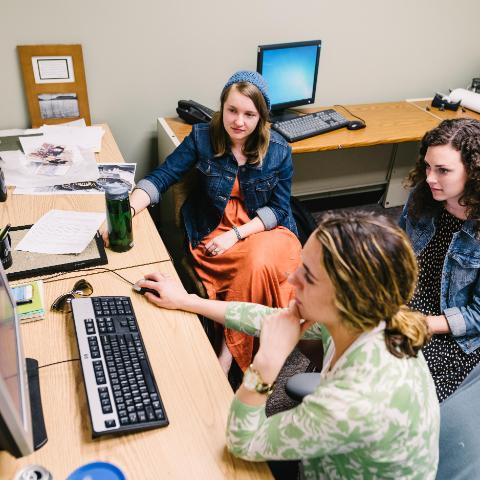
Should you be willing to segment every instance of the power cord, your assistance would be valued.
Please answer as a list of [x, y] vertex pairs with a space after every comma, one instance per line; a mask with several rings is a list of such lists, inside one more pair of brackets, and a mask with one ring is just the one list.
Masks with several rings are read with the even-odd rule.
[[[113, 273], [126, 282], [131, 285], [135, 284], [129, 280], [118, 273], [116, 270], [105, 267], [93, 267], [89, 268], [77, 270], [73, 272], [60, 272], [56, 274], [46, 277], [42, 278], [43, 283], [51, 283], [59, 280], [59, 276], [65, 275], [69, 273], [79, 273], [79, 275], [73, 275], [65, 278], [65, 280], [72, 278], [77, 278], [83, 276], [84, 273], [92, 272], [93, 273], [102, 273], [106, 272]], [[127, 267], [122, 268], [117, 270], [121, 270], [151, 265], [157, 263], [162, 263], [170, 260], [164, 260], [162, 261], [148, 262], [146, 263], [134, 265]]]
[[44, 368], [55, 365], [59, 364], [72, 362], [76, 361], [80, 361], [80, 358], [72, 358], [74, 359], [70, 359], [56, 362], [48, 364], [43, 365], [38, 367], [38, 369]]
[[348, 108], [343, 105], [339, 104], [337, 104], [333, 106], [336, 107], [340, 107], [344, 109], [346, 111], [352, 116], [360, 120], [364, 123], [366, 124], [366, 121], [364, 119], [357, 115], [351, 112]]

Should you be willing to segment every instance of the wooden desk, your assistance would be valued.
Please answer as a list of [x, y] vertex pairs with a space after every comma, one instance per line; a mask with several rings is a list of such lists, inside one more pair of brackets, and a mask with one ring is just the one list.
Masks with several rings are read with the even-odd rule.
[[[450, 118], [470, 117], [480, 119], [480, 114], [468, 110], [464, 113], [460, 108], [457, 112], [445, 111], [441, 112], [433, 107], [429, 112], [424, 108], [432, 103], [428, 101], [409, 102], [401, 101], [383, 103], [346, 105], [347, 109], [365, 120], [367, 128], [354, 131], [341, 129], [305, 139], [291, 144], [293, 154], [372, 146], [372, 145], [418, 141], [422, 138], [425, 132], [435, 127], [439, 120]], [[163, 127], [168, 126], [170, 137], [174, 143], [179, 143], [191, 132], [191, 126], [176, 116], [176, 118], [162, 118]], [[334, 108], [349, 120], [355, 118], [340, 106], [329, 107], [307, 108], [300, 110], [306, 113], [314, 112], [326, 108]]]
[[[11, 479], [22, 466], [38, 463], [51, 471], [55, 479], [62, 479], [82, 464], [100, 460], [110, 461], [121, 468], [129, 480], [186, 479], [259, 479], [272, 478], [266, 464], [244, 462], [230, 455], [225, 448], [226, 421], [233, 393], [197, 317], [190, 314], [155, 308], [142, 296], [132, 293], [131, 286], [111, 272], [101, 272], [69, 272], [45, 284], [46, 306], [57, 296], [71, 289], [77, 278], [88, 278], [94, 289], [94, 295], [127, 295], [131, 298], [154, 373], [170, 422], [168, 427], [142, 433], [92, 440], [84, 387], [78, 356], [78, 351], [71, 318], [59, 313], [47, 312], [46, 320], [21, 325], [25, 356], [36, 358], [41, 366], [67, 360], [74, 361], [45, 367], [39, 370], [44, 414], [49, 441], [43, 448], [27, 457], [17, 460], [4, 452], [0, 452], [0, 478]], [[143, 211], [134, 221], [135, 247], [127, 252], [118, 254], [108, 251], [109, 269], [118, 268], [118, 273], [131, 281], [136, 281], [149, 271], [161, 271], [176, 275], [172, 263], [147, 211]], [[10, 222], [14, 225], [33, 222], [50, 208], [63, 208], [101, 211], [105, 208], [103, 196], [15, 196], [9, 191], [9, 198], [0, 214], [0, 224]], [[108, 128], [98, 161], [123, 161]]]
[[[407, 144], [418, 141], [425, 132], [438, 124], [439, 120], [406, 101], [371, 104], [347, 105], [348, 110], [366, 120], [367, 128], [355, 131], [341, 129], [299, 141], [291, 144], [295, 171], [291, 193], [300, 197], [309, 198], [358, 191], [365, 191], [382, 188], [386, 188], [385, 206], [393, 206], [403, 203], [405, 195], [401, 187], [400, 175], [404, 175], [404, 164], [413, 165], [417, 146], [398, 153], [398, 144]], [[191, 127], [178, 118], [160, 118], [158, 124], [159, 162], [161, 162], [185, 137], [191, 131]], [[339, 105], [335, 108], [347, 118], [354, 119], [351, 115]], [[301, 109], [306, 112], [316, 111], [320, 108]]]
[[[7, 201], [3, 203], [0, 212], [0, 226], [11, 222], [12, 226], [33, 224], [44, 214], [53, 209], [84, 211], [105, 211], [104, 195], [42, 195], [30, 196], [13, 194], [13, 188], [9, 188]], [[145, 210], [134, 218], [134, 246], [127, 254], [113, 252], [107, 248], [108, 268], [113, 269], [131, 265], [166, 260], [170, 258], [168, 253], [148, 212]], [[102, 148], [100, 153], [95, 155], [98, 163], [123, 163], [123, 158], [113, 138], [111, 131], [107, 125], [102, 125], [105, 130], [105, 134], [102, 141]]]
[[[430, 102], [411, 102], [401, 101], [371, 104], [347, 105], [348, 110], [366, 120], [367, 128], [355, 131], [341, 129], [292, 143], [292, 149], [295, 173], [293, 178], [292, 193], [302, 198], [310, 198], [385, 188], [384, 206], [391, 207], [403, 204], [407, 193], [402, 186], [403, 180], [413, 165], [418, 151], [417, 143], [423, 136], [425, 132], [435, 127], [442, 119], [466, 116], [480, 119], [480, 115], [470, 111], [462, 112], [439, 111], [432, 108], [430, 112], [424, 109]], [[159, 163], [191, 132], [191, 127], [178, 118], [158, 118]], [[354, 118], [340, 106], [322, 108], [334, 108], [347, 118]], [[319, 110], [319, 108], [308, 108], [301, 111], [308, 112]]]
[[[244, 462], [230, 455], [225, 448], [225, 431], [228, 412], [233, 394], [197, 317], [190, 314], [159, 309], [153, 306], [142, 296], [130, 293], [130, 286], [109, 272], [87, 277], [94, 287], [94, 295], [111, 294], [130, 295], [154, 373], [170, 422], [169, 427], [136, 434], [92, 440], [82, 376], [79, 361], [49, 366], [40, 370], [40, 381], [46, 425], [49, 441], [44, 447], [30, 456], [17, 460], [5, 453], [0, 453], [0, 478], [10, 479], [21, 466], [37, 463], [48, 468], [56, 479], [62, 479], [82, 464], [99, 460], [110, 461], [122, 469], [128, 479], [223, 479], [227, 478], [250, 479], [271, 478], [268, 468], [265, 464]], [[40, 363], [79, 358], [71, 320], [59, 314], [55, 314], [42, 321], [21, 326], [26, 354], [37, 358]], [[49, 284], [47, 289], [54, 293], [61, 292], [71, 284], [72, 279]], [[150, 266], [152, 270], [158, 270], [176, 275], [170, 261]], [[131, 279], [137, 279], [146, 271], [137, 267], [120, 272]]]
[[430, 100], [426, 101], [415, 101], [411, 102], [411, 104], [422, 111], [426, 112], [431, 116], [435, 118], [440, 121], [445, 119], [464, 118], [470, 118], [480, 120], [480, 113], [475, 112], [471, 110], [459, 108], [456, 112], [449, 110], [444, 110], [442, 111], [437, 108], [431, 107], [431, 101]]

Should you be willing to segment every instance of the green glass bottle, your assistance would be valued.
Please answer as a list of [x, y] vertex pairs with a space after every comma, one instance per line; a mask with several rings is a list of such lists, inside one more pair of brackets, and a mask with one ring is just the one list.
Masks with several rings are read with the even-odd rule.
[[127, 185], [111, 185], [105, 187], [106, 210], [108, 227], [109, 241], [110, 247], [113, 251], [120, 252], [128, 251], [133, 245], [132, 217], [131, 212]]

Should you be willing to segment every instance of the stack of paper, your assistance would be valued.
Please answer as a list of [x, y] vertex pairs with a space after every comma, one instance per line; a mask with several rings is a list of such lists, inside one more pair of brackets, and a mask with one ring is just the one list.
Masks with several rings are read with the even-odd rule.
[[44, 292], [42, 279], [21, 285], [32, 285], [32, 302], [23, 304], [17, 306], [17, 314], [21, 322], [26, 322], [39, 320], [45, 318], [44, 296]]
[[66, 125], [45, 125], [38, 129], [25, 130], [23, 134], [17, 136], [12, 135], [16, 131], [0, 131], [0, 145], [2, 168], [7, 185], [25, 188], [48, 187], [79, 182], [94, 182], [99, 178], [99, 174], [94, 153], [100, 151], [104, 129], [98, 126], [88, 127], [75, 123]]

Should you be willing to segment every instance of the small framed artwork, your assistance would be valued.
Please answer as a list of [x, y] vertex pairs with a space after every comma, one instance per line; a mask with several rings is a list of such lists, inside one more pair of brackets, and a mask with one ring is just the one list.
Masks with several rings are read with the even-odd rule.
[[87, 125], [91, 124], [82, 50], [81, 45], [23, 45], [17, 47], [24, 82], [25, 92], [31, 120], [31, 127], [36, 128], [44, 124], [57, 124], [83, 118]]

